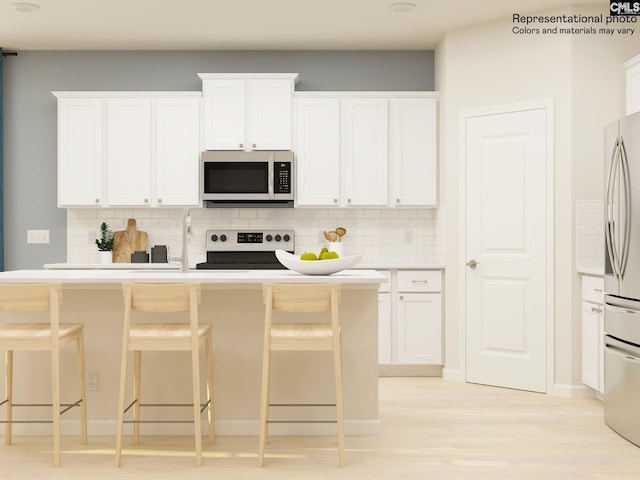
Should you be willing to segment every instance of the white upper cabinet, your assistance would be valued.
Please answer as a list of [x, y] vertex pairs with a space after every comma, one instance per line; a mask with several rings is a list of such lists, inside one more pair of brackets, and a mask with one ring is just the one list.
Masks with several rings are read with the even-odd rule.
[[95, 98], [58, 98], [58, 206], [101, 206], [105, 201], [103, 190], [103, 104], [101, 99]]
[[391, 126], [390, 137], [391, 189], [390, 194], [392, 203], [398, 206], [435, 206], [437, 202], [437, 111], [436, 98], [403, 98], [390, 100], [390, 108]]
[[341, 112], [342, 130], [342, 140], [341, 144], [343, 189], [344, 193], [342, 203], [351, 206], [386, 206], [388, 202], [388, 103], [386, 99], [372, 98], [356, 98], [354, 99], [343, 99]]
[[107, 196], [109, 204], [113, 206], [134, 205], [149, 205], [151, 201], [152, 132], [152, 107], [150, 98], [108, 98], [106, 102], [107, 114], [106, 159], [108, 167]]
[[398, 93], [344, 92], [296, 93], [295, 143], [297, 176], [296, 206], [338, 206], [347, 207], [376, 206], [412, 207], [436, 206], [437, 199], [437, 93], [423, 92]]
[[199, 204], [200, 107], [201, 99], [200, 92], [53, 92], [58, 98], [58, 136], [59, 140], [58, 163], [58, 206], [194, 206]]
[[626, 114], [628, 115], [640, 111], [640, 54], [624, 64], [627, 71], [626, 76]]
[[296, 101], [296, 145], [295, 149], [297, 158], [296, 165], [296, 186], [297, 190], [296, 199], [296, 205], [338, 205], [340, 194], [340, 164], [339, 123], [340, 113], [339, 100], [335, 98], [307, 98]]
[[293, 96], [294, 85], [298, 78], [297, 74], [198, 74], [203, 81], [204, 110], [205, 126], [204, 131], [206, 150], [291, 150], [291, 144]]

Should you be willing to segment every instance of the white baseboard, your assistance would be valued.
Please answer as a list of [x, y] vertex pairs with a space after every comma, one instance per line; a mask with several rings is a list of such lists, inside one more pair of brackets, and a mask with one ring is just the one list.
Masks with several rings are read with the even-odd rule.
[[591, 398], [595, 397], [595, 391], [589, 387], [585, 385], [554, 384], [551, 390], [546, 394], [567, 398]]
[[443, 368], [442, 373], [442, 378], [445, 380], [454, 382], [465, 383], [466, 379], [460, 370], [455, 370]]
[[[273, 435], [336, 435], [336, 427], [335, 423], [303, 423], [271, 424], [268, 432]], [[259, 421], [255, 420], [216, 420], [215, 430], [217, 435], [242, 436], [257, 436], [259, 432]], [[193, 424], [160, 424], [145, 424], [141, 426], [141, 435], [193, 435]], [[345, 420], [345, 435], [378, 435], [380, 431], [380, 420]], [[88, 422], [87, 428], [89, 436], [115, 436], [117, 422], [113, 420], [96, 420]], [[51, 424], [13, 424], [13, 435], [51, 435], [52, 429]], [[80, 420], [61, 421], [61, 433], [65, 436], [80, 436]], [[124, 426], [125, 435], [132, 435], [132, 424]], [[203, 421], [203, 434], [207, 433]]]

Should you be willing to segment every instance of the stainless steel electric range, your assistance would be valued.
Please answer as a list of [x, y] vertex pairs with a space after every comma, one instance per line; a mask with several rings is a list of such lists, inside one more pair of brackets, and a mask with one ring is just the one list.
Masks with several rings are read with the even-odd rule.
[[280, 249], [293, 253], [295, 248], [294, 241], [295, 234], [293, 230], [281, 229], [258, 230], [246, 229], [239, 230], [221, 229], [212, 229], [206, 231], [205, 245], [207, 253], [205, 262], [196, 265], [196, 269], [282, 269], [286, 268], [276, 259], [275, 250]]

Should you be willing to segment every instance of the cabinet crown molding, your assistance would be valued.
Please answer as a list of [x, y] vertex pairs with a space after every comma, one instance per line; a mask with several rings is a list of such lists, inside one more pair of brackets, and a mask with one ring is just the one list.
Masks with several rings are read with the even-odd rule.
[[299, 73], [198, 73], [198, 76], [203, 80], [228, 80], [232, 79], [237, 80], [290, 80], [294, 82], [294, 84], [298, 82], [299, 78]]
[[51, 93], [57, 98], [85, 98], [89, 97], [110, 98], [161, 98], [202, 98], [202, 91], [52, 91]]
[[629, 60], [624, 64], [624, 66], [626, 69], [630, 69], [637, 66], [640, 66], [640, 55], [638, 55]]
[[294, 93], [294, 98], [381, 98], [439, 98], [439, 92], [435, 91], [311, 91], [299, 92], [300, 91]]

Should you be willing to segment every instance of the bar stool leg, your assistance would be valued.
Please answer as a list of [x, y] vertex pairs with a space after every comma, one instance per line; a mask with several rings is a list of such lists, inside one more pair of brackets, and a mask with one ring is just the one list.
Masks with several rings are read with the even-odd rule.
[[259, 468], [264, 466], [264, 455], [268, 434], [268, 422], [269, 400], [270, 372], [271, 353], [269, 345], [264, 349], [263, 358], [263, 368], [262, 377], [261, 398], [260, 431], [258, 463]]
[[80, 396], [81, 402], [80, 406], [81, 424], [81, 433], [83, 446], [88, 443], [87, 430], [87, 408], [86, 391], [84, 351], [84, 329], [83, 327], [77, 340], [77, 362], [78, 368]]
[[[115, 466], [120, 468], [121, 462], [121, 457], [123, 438], [124, 412], [125, 404], [126, 380], [128, 357], [128, 348], [123, 348], [122, 353], [121, 365], [120, 382], [118, 405], [118, 420], [116, 437]], [[125, 347], [127, 346], [125, 339]]]
[[141, 387], [141, 351], [137, 350], [134, 353], [134, 380], [133, 397], [135, 401], [133, 408], [133, 421], [134, 445], [138, 445], [140, 443], [139, 439], [140, 425], [139, 423], [140, 419]]
[[52, 391], [52, 407], [53, 429], [54, 451], [54, 466], [58, 468], [61, 464], [60, 427], [60, 393], [59, 370], [60, 363], [59, 354], [59, 345], [53, 345], [51, 352]]
[[5, 353], [5, 391], [7, 400], [6, 407], [6, 418], [7, 422], [5, 426], [5, 445], [12, 445], [12, 391], [13, 369], [13, 351], [8, 349]]
[[213, 362], [211, 333], [205, 339], [206, 362], [207, 390], [208, 413], [209, 439], [210, 445], [215, 445], [215, 419], [214, 402], [213, 379]]
[[343, 400], [342, 377], [341, 338], [339, 335], [338, 338], [334, 338], [334, 346], [333, 350], [334, 356], [334, 373], [335, 379], [336, 401], [337, 428], [338, 438], [339, 462], [339, 467], [344, 467], [345, 462], [344, 455], [344, 421]]
[[192, 345], [192, 349], [191, 353], [192, 359], [192, 372], [193, 394], [194, 429], [196, 456], [196, 464], [198, 467], [202, 466], [202, 439], [200, 407], [200, 385], [199, 354], [198, 343], [197, 339], [193, 339], [195, 346]]

